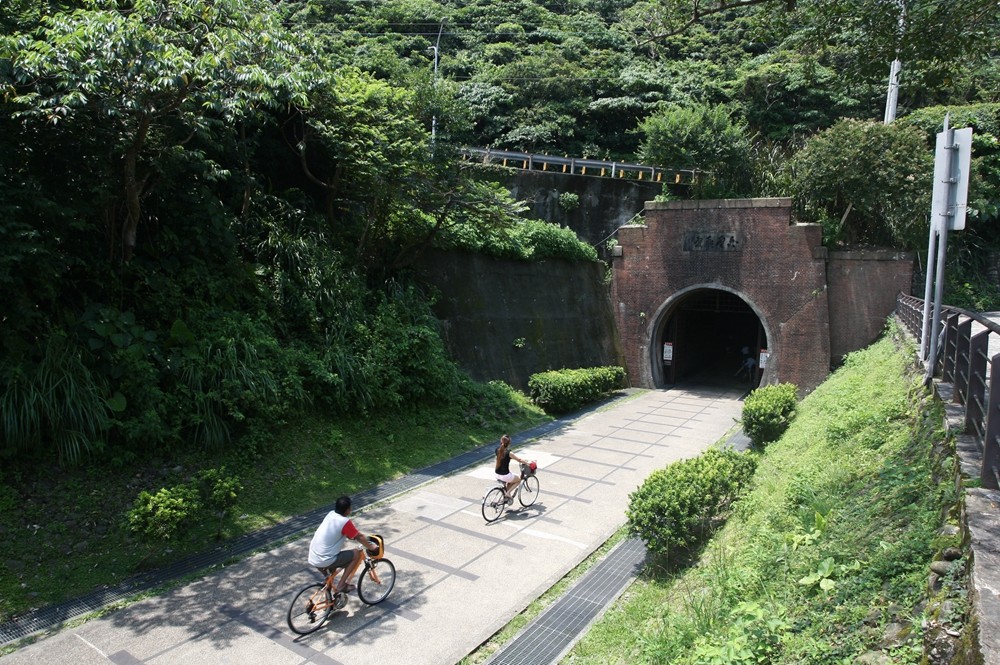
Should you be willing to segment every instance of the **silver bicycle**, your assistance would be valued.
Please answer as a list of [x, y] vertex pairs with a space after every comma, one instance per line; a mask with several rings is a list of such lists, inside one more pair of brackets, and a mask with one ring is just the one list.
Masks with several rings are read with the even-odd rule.
[[506, 509], [507, 505], [512, 504], [515, 497], [523, 507], [529, 507], [537, 500], [540, 485], [535, 471], [526, 464], [521, 464], [521, 479], [514, 491], [512, 496], [508, 498], [505, 491], [506, 483], [501, 480], [496, 481], [499, 485], [488, 490], [482, 502], [482, 514], [487, 523], [493, 522], [500, 518]]

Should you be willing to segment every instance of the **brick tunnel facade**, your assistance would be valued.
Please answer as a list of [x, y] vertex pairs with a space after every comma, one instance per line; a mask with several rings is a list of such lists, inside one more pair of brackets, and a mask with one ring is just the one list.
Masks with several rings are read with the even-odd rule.
[[[756, 364], [752, 384], [795, 383], [803, 393], [813, 389], [826, 378], [834, 358], [831, 349], [846, 353], [875, 340], [894, 304], [896, 293], [908, 289], [912, 273], [912, 257], [896, 254], [874, 256], [859, 269], [857, 252], [836, 261], [836, 291], [831, 297], [828, 278], [830, 254], [822, 244], [821, 225], [793, 223], [790, 198], [647, 202], [644, 224], [620, 227], [614, 252], [611, 294], [626, 367], [633, 385], [654, 388], [680, 381], [695, 373], [713, 372], [730, 377], [748, 351]], [[831, 327], [831, 299], [837, 318]], [[848, 346], [837, 341], [852, 333]], [[851, 306], [864, 300], [862, 308]]]

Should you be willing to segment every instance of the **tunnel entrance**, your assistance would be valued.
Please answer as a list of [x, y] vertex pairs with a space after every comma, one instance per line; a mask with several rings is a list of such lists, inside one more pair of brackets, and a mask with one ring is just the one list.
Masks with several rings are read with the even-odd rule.
[[654, 341], [658, 357], [653, 364], [655, 382], [659, 388], [680, 383], [688, 384], [755, 387], [759, 384], [762, 371], [759, 361], [768, 348], [767, 336], [761, 320], [748, 303], [738, 295], [726, 290], [705, 288], [694, 290], [681, 296], [661, 318]]

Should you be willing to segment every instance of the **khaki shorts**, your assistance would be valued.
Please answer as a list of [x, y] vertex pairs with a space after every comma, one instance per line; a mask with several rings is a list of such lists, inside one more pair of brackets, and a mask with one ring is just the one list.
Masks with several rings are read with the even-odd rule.
[[329, 574], [333, 569], [346, 567], [354, 558], [356, 550], [352, 549], [346, 549], [339, 552], [337, 556], [331, 561], [321, 566], [317, 566], [318, 569], [325, 574]]

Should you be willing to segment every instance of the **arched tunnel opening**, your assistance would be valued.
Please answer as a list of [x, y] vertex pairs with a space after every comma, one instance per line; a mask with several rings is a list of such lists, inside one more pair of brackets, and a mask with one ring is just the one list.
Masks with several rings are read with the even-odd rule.
[[759, 383], [762, 370], [760, 366], [761, 353], [768, 349], [765, 329], [760, 319], [746, 301], [736, 294], [721, 289], [699, 289], [686, 294], [666, 312], [655, 339], [658, 361], [654, 366], [654, 380], [657, 385], [666, 386], [680, 383], [755, 388]]

